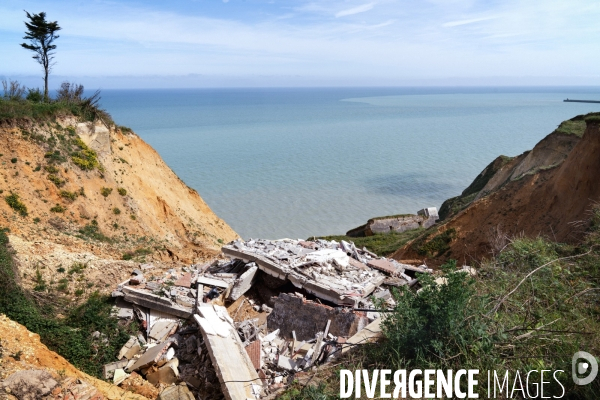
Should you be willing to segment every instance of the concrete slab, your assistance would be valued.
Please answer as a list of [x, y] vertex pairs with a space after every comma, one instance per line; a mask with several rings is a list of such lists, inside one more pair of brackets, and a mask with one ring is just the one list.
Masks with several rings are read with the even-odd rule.
[[145, 368], [157, 362], [166, 351], [167, 351], [171, 344], [171, 342], [167, 342], [158, 344], [153, 347], [148, 349], [135, 363], [130, 369], [130, 371], [134, 371]]
[[[227, 400], [237, 400], [258, 399], [260, 392], [255, 384], [260, 381], [258, 375], [234, 327], [230, 325], [227, 311], [224, 307], [214, 306], [212, 307], [198, 307], [203, 316], [195, 315], [195, 319], [200, 322], [200, 329], [210, 357], [220, 382], [223, 393]], [[208, 320], [213, 321], [222, 320], [217, 330], [222, 330], [226, 325], [229, 331], [226, 338], [207, 329], [211, 325]]]
[[235, 281], [230, 293], [229, 298], [234, 301], [236, 300], [249, 290], [252, 286], [255, 280], [257, 273], [259, 267], [255, 266], [250, 268], [240, 276]]
[[375, 259], [373, 260], [369, 260], [367, 264], [370, 267], [382, 271], [391, 275], [395, 275], [403, 271], [400, 268], [391, 262], [387, 260], [383, 259]]
[[378, 318], [347, 340], [345, 344], [342, 347], [342, 355], [348, 351], [356, 345], [364, 343], [373, 342], [383, 337], [380, 324], [382, 319]]

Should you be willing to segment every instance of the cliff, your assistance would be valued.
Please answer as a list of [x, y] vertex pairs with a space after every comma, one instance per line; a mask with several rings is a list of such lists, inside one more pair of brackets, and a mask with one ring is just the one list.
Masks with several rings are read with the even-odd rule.
[[531, 237], [541, 235], [558, 242], [578, 242], [585, 232], [590, 210], [595, 202], [600, 201], [600, 187], [597, 183], [600, 172], [600, 125], [598, 114], [589, 114], [566, 121], [554, 132], [538, 143], [531, 151], [514, 158], [499, 158], [487, 167], [461, 196], [448, 200], [442, 208], [444, 221], [394, 253], [393, 257], [397, 259], [427, 258], [434, 264], [449, 258], [468, 264], [496, 253], [513, 237], [520, 235]]
[[150, 146], [129, 129], [101, 123], [82, 122], [73, 116], [34, 122], [30, 119], [1, 121], [0, 127], [0, 172], [2, 176], [0, 210], [0, 227], [10, 229], [9, 238], [26, 288], [59, 280], [61, 270], [83, 272], [89, 284], [104, 288], [117, 282], [130, 272], [133, 262], [155, 261], [192, 263], [211, 258], [219, 252], [221, 243], [227, 243], [238, 236], [227, 224], [216, 216], [195, 190], [185, 185]]

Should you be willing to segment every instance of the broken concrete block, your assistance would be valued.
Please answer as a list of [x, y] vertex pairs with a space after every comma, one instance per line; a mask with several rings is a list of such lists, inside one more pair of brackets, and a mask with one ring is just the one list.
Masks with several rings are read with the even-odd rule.
[[156, 321], [150, 330], [149, 337], [159, 342], [161, 342], [171, 335], [175, 333], [178, 327], [178, 323], [170, 320], [161, 319], [161, 320]]
[[279, 357], [278, 363], [277, 367], [290, 371], [295, 370], [298, 365], [298, 363], [292, 359], [288, 357], [281, 355]]
[[195, 400], [194, 395], [190, 392], [185, 383], [181, 383], [180, 385], [172, 386], [168, 387], [161, 392], [157, 399], [158, 400]]
[[375, 259], [373, 260], [369, 260], [367, 264], [369, 267], [380, 270], [391, 275], [395, 275], [403, 271], [400, 268], [390, 261], [383, 259]]
[[116, 362], [110, 363], [103, 366], [103, 375], [104, 379], [111, 379], [114, 375], [114, 371], [117, 369], [126, 367], [128, 363], [128, 359], [124, 359]]
[[138, 274], [140, 275], [134, 275], [134, 276], [130, 278], [129, 283], [131, 285], [140, 285], [146, 282], [146, 280], [143, 274]]
[[172, 303], [169, 299], [140, 290], [125, 286], [122, 290], [125, 294], [124, 300], [129, 302], [155, 310], [171, 314], [172, 315], [183, 318], [190, 318], [192, 314], [192, 309], [175, 304]]
[[154, 346], [146, 350], [146, 351], [136, 362], [128, 371], [134, 371], [145, 368], [157, 362], [161, 357], [168, 349], [172, 342], [166, 342]]
[[230, 285], [229, 283], [222, 280], [205, 277], [203, 276], [199, 276], [196, 281], [200, 284], [208, 286], [211, 286], [224, 288], [228, 288]]
[[118, 354], [118, 359], [123, 359], [124, 357], [128, 359], [129, 360], [130, 359], [141, 350], [141, 348], [136, 337], [132, 336], [131, 336], [127, 343], [123, 346]]
[[174, 285], [177, 286], [188, 288], [192, 287], [191, 286], [191, 283], [192, 277], [190, 273], [185, 273], [184, 275], [175, 281]]
[[317, 332], [325, 330], [328, 320], [331, 320], [329, 331], [335, 336], [350, 336], [356, 333], [360, 328], [368, 323], [366, 316], [362, 313], [354, 312], [343, 309], [335, 308], [313, 302], [290, 294], [282, 293], [277, 297], [273, 299], [275, 304], [273, 310], [267, 318], [267, 326], [269, 330], [280, 329], [280, 336], [291, 340], [292, 336], [292, 330], [296, 332], [297, 341], [313, 339]]
[[149, 382], [155, 385], [161, 384], [159, 383], [170, 385], [178, 382], [179, 377], [179, 373], [178, 368], [179, 362], [177, 358], [174, 358], [156, 370], [151, 372], [147, 373], [146, 377]]
[[121, 384], [129, 375], [124, 370], [124, 369], [119, 368], [121, 369], [117, 369], [114, 371], [113, 382], [116, 386], [117, 385]]
[[[224, 307], [214, 306], [202, 306], [197, 309], [202, 315], [194, 315], [194, 319], [199, 323], [204, 342], [220, 382], [222, 391], [227, 400], [235, 400], [258, 399], [261, 391], [246, 383], [260, 380], [247, 352], [245, 351], [236, 329], [232, 325], [231, 319]], [[225, 328], [228, 332], [222, 332]]]
[[249, 290], [252, 286], [255, 280], [257, 274], [258, 268], [257, 266], [253, 266], [236, 279], [231, 290], [229, 297], [232, 300], [236, 300]]

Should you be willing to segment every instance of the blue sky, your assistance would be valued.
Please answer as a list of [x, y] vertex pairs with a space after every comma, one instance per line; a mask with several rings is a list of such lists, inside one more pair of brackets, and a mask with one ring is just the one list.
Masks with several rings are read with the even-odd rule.
[[52, 83], [65, 78], [104, 87], [300, 86], [423, 85], [600, 85], [600, 1], [596, 0], [323, 0], [319, 1], [239, 0], [108, 1], [100, 0], [72, 1], [41, 1], [3, 0], [0, 4], [0, 77], [17, 78], [31, 84], [38, 84], [41, 68], [19, 44], [23, 41], [25, 10], [35, 13], [45, 11], [49, 20], [57, 20], [61, 28]]

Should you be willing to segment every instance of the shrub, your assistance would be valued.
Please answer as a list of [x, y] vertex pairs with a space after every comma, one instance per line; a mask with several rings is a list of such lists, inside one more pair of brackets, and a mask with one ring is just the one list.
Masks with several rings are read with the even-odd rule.
[[41, 272], [39, 270], [36, 270], [36, 276], [35, 280], [36, 284], [33, 289], [35, 291], [45, 291], [47, 287], [47, 285], [45, 281], [42, 276]]
[[111, 194], [113, 189], [111, 188], [102, 187], [100, 191], [100, 192], [102, 196], [107, 197]]
[[102, 169], [100, 164], [97, 158], [96, 152], [90, 148], [78, 137], [75, 139], [75, 143], [80, 149], [80, 150], [71, 154], [71, 158], [73, 162], [77, 165], [83, 170], [92, 170], [96, 168]]
[[128, 193], [127, 192], [126, 189], [122, 188], [118, 188], [117, 190], [119, 194], [119, 195], [124, 196]]
[[68, 292], [68, 287], [69, 283], [68, 279], [65, 278], [61, 278], [58, 282], [58, 284], [56, 288], [59, 291], [64, 293]]
[[36, 224], [40, 222], [41, 221], [39, 217], [35, 217], [33, 220], [34, 223]]
[[84, 273], [83, 272], [87, 267], [87, 265], [85, 264], [80, 263], [76, 263], [72, 265], [68, 272], [69, 275], [73, 275], [75, 273], [80, 274]]
[[62, 163], [66, 161], [66, 159], [61, 153], [58, 149], [54, 151], [45, 153], [44, 157], [50, 162], [53, 163]]
[[54, 207], [50, 208], [50, 211], [53, 212], [58, 213], [62, 213], [66, 211], [66, 208], [59, 204], [56, 204]]
[[5, 197], [5, 200], [10, 207], [17, 212], [22, 216], [27, 216], [28, 214], [27, 208], [25, 204], [19, 200], [19, 195], [15, 193], [11, 193], [10, 195]]
[[441, 360], [453, 360], [445, 367], [458, 369], [465, 360], [463, 356], [477, 344], [480, 352], [490, 352], [493, 348], [496, 339], [487, 333], [487, 324], [480, 314], [480, 309], [470, 301], [475, 293], [474, 281], [467, 273], [455, 272], [456, 262], [452, 260], [441, 267], [446, 273], [447, 284], [439, 284], [430, 276], [424, 274], [419, 276], [424, 288], [417, 295], [405, 286], [394, 292], [395, 309], [382, 324], [384, 334], [388, 340], [384, 345], [383, 353], [394, 356], [398, 366], [403, 362], [430, 367], [438, 366]]
[[54, 174], [49, 174], [47, 177], [47, 179], [54, 183], [56, 187], [60, 188], [61, 187], [67, 182], [58, 176]]
[[131, 214], [130, 216], [130, 220], [131, 219], [135, 221], [137, 218], [135, 215]]
[[59, 267], [58, 269], [57, 267], [57, 272], [62, 273], [66, 272], [65, 271], [65, 268], [63, 267]]
[[112, 240], [106, 236], [100, 231], [97, 220], [93, 219], [90, 223], [79, 229], [79, 233], [84, 237], [95, 240], [106, 242], [110, 242]]
[[17, 158], [13, 158], [10, 160], [12, 164], [17, 163], [18, 159], [17, 161]]
[[51, 174], [55, 174], [59, 172], [59, 171], [55, 166], [51, 165], [48, 165], [44, 167], [45, 170]]
[[73, 201], [77, 198], [78, 194], [77, 193], [64, 190], [60, 191], [60, 193], [61, 197], [71, 201]]
[[25, 99], [31, 102], [38, 103], [42, 102], [43, 98], [43, 94], [38, 87], [34, 89], [28, 89], [28, 93]]
[[122, 212], [121, 211], [118, 207], [114, 207], [112, 210], [113, 214], [118, 215]]

